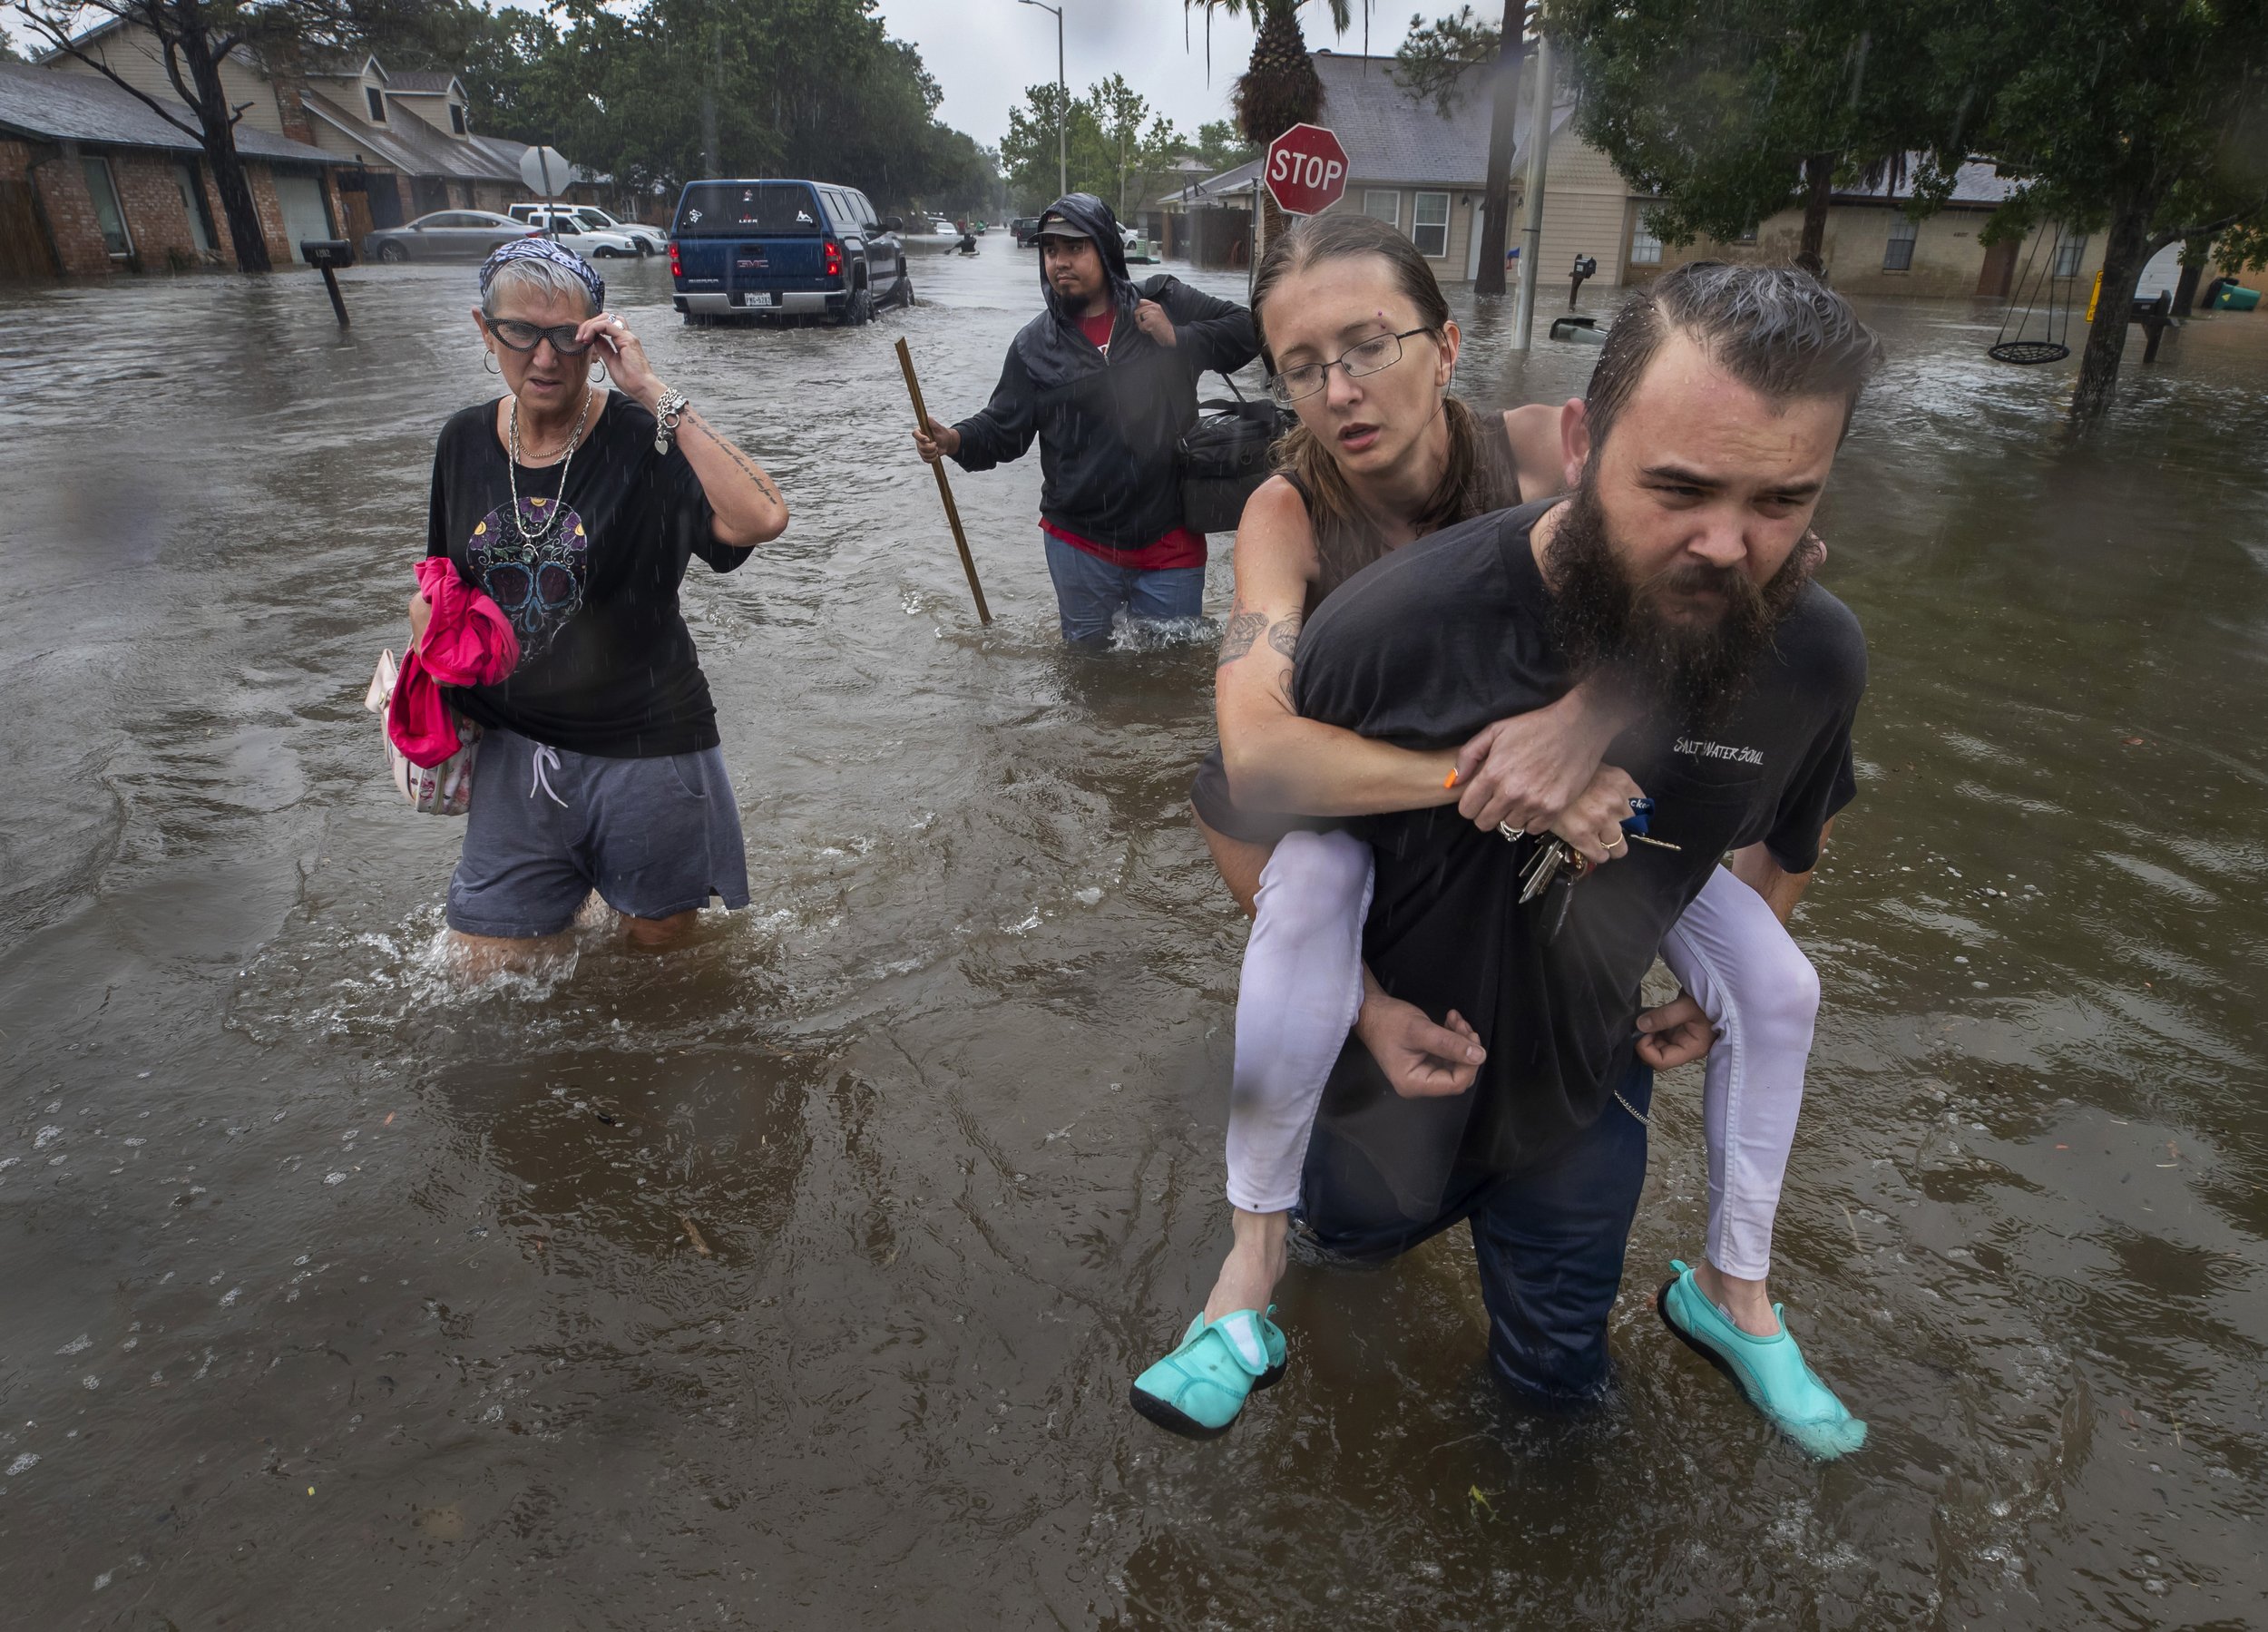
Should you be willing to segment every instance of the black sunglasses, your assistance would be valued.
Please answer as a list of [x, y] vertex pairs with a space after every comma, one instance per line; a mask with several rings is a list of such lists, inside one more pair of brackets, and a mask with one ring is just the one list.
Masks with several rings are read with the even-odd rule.
[[590, 349], [590, 343], [576, 340], [579, 325], [563, 325], [546, 327], [517, 319], [490, 319], [487, 326], [491, 334], [507, 347], [520, 353], [533, 352], [543, 341], [549, 339], [555, 352], [562, 356], [578, 356]]

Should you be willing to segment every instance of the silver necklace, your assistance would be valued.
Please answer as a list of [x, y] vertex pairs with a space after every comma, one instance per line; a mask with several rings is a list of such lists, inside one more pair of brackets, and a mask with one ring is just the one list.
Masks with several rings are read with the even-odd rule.
[[584, 430], [593, 393], [586, 389], [578, 419], [561, 464], [562, 473], [558, 493], [543, 521], [531, 532], [523, 515], [516, 481], [521, 454], [517, 398], [514, 395], [509, 417], [509, 480], [514, 524], [526, 542], [536, 543], [544, 541], [559, 523], [569, 470]]

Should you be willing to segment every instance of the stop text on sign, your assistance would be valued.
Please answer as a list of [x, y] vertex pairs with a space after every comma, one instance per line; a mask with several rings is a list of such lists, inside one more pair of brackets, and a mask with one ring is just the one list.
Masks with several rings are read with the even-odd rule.
[[1264, 181], [1279, 206], [1291, 214], [1315, 214], [1333, 206], [1344, 195], [1349, 167], [1347, 153], [1334, 132], [1323, 127], [1303, 123], [1293, 126], [1270, 142], [1263, 172]]
[[1341, 161], [1315, 154], [1305, 154], [1280, 149], [1276, 154], [1269, 171], [1271, 182], [1312, 189], [1326, 189], [1344, 176], [1344, 167]]

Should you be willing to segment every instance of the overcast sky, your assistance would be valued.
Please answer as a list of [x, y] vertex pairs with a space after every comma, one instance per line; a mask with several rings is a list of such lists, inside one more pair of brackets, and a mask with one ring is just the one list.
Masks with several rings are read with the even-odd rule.
[[[1187, 134], [1207, 121], [1228, 117], [1228, 92], [1252, 50], [1252, 29], [1240, 20], [1217, 16], [1212, 24], [1212, 70], [1207, 83], [1203, 15], [1188, 14], [1185, 51], [1183, 0], [1063, 0], [1064, 73], [1074, 96], [1115, 70]], [[880, 11], [892, 34], [915, 44], [943, 93], [939, 117], [991, 146], [1006, 132], [1009, 108], [1022, 101], [1025, 86], [1053, 80], [1056, 73], [1056, 19], [1047, 12], [1016, 0], [882, 0]], [[1375, 5], [1370, 25], [1372, 52], [1389, 54], [1406, 33], [1413, 0]], [[1354, 27], [1344, 39], [1333, 39], [1326, 7], [1311, 3], [1301, 16], [1310, 45], [1358, 53], [1364, 48], [1359, 5]], [[1456, 6], [1418, 3], [1429, 17]]]
[[[1227, 117], [1230, 87], [1250, 54], [1253, 30], [1241, 20], [1217, 16], [1212, 24], [1212, 68], [1207, 80], [1203, 15], [1186, 14], [1181, 0], [1063, 0], [1064, 73], [1074, 96], [1116, 70], [1141, 94], [1190, 136], [1204, 122]], [[1009, 108], [1021, 103], [1025, 87], [1054, 79], [1056, 72], [1056, 19], [1047, 12], [1016, 0], [881, 0], [880, 12], [891, 34], [914, 44], [944, 94], [939, 117], [989, 146], [996, 145], [1006, 132]], [[1447, 0], [1377, 0], [1370, 22], [1370, 49], [1389, 54], [1404, 36], [1413, 8], [1432, 16], [1457, 8]], [[1353, 30], [1344, 38], [1333, 38], [1326, 8], [1312, 2], [1302, 12], [1309, 45], [1358, 53], [1364, 48], [1360, 4]], [[28, 43], [22, 30], [10, 29], [22, 49]]]

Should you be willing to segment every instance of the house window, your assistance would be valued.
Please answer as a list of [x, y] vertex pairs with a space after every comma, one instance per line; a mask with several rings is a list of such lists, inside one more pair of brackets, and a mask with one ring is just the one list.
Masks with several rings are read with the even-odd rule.
[[1450, 195], [1447, 191], [1414, 193], [1412, 237], [1422, 255], [1431, 258], [1444, 258], [1448, 252]]
[[134, 252], [107, 160], [90, 156], [83, 161], [86, 183], [94, 209], [98, 226], [104, 241], [107, 254], [113, 259], [129, 258]]
[[2052, 274], [2057, 279], [2075, 278], [2078, 276], [2087, 240], [2087, 235], [2080, 234], [2062, 239], [2057, 251]]
[[1917, 222], [1901, 213], [1892, 223], [1882, 265], [1884, 271], [1907, 271], [1911, 268], [1917, 234]]
[[1397, 191], [1384, 190], [1366, 190], [1363, 196], [1363, 209], [1364, 214], [1395, 227], [1399, 227], [1399, 207], [1400, 194]]
[[1628, 264], [1657, 266], [1661, 263], [1663, 245], [1657, 235], [1651, 231], [1647, 222], [1642, 217], [1634, 223], [1628, 257]]
[[371, 122], [384, 123], [386, 118], [383, 95], [377, 87], [366, 87], [366, 100]]
[[466, 126], [464, 108], [461, 104], [451, 103], [449, 108], [451, 125], [454, 134], [462, 135], [466, 134]]

